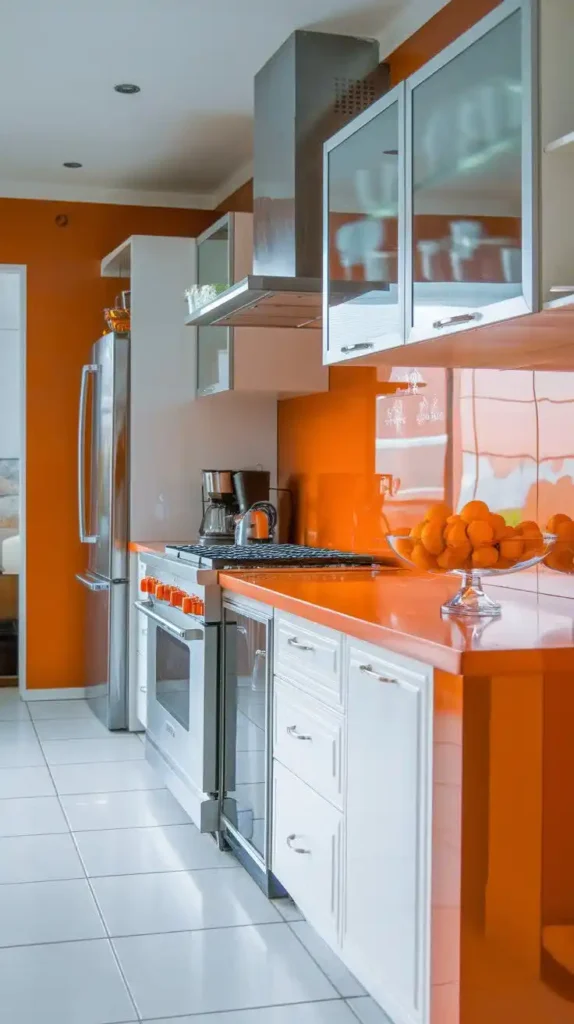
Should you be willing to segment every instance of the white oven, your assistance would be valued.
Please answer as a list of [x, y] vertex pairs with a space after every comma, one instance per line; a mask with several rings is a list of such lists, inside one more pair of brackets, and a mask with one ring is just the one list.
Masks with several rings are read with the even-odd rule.
[[135, 602], [135, 608], [149, 619], [146, 642], [148, 675], [146, 756], [201, 831], [215, 831], [218, 827], [217, 778], [217, 689], [219, 646], [219, 625], [205, 623], [201, 617], [187, 614], [150, 594], [147, 599]]

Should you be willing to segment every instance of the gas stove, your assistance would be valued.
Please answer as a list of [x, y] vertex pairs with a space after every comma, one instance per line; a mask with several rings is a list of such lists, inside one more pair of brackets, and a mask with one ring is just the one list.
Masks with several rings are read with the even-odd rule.
[[379, 561], [375, 556], [290, 544], [253, 543], [245, 546], [235, 545], [222, 545], [206, 546], [197, 544], [187, 545], [166, 545], [166, 554], [177, 558], [181, 561], [195, 566], [213, 569], [246, 566], [286, 566], [290, 567], [343, 566], [369, 566]]

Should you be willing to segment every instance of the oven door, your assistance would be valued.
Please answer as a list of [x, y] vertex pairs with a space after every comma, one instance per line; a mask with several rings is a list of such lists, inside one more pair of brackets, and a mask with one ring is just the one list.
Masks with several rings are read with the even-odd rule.
[[149, 621], [147, 637], [148, 707], [147, 738], [182, 782], [193, 790], [198, 798], [217, 793], [217, 703], [218, 627], [189, 619], [171, 608], [166, 615], [149, 602], [137, 602], [136, 607], [146, 615]]

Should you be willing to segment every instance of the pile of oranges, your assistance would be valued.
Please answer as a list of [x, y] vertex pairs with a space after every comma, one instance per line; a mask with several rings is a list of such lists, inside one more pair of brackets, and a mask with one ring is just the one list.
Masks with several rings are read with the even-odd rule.
[[474, 500], [466, 504], [458, 514], [453, 514], [452, 509], [442, 503], [431, 506], [422, 521], [411, 530], [409, 536], [401, 537], [396, 543], [396, 551], [420, 569], [437, 571], [494, 569], [501, 570], [512, 568], [516, 563], [530, 559], [543, 551], [543, 537], [537, 524], [531, 521], [525, 521], [516, 528], [508, 526], [501, 515], [492, 513], [484, 501]]
[[546, 529], [557, 536], [557, 541], [545, 559], [544, 564], [552, 569], [563, 572], [574, 572], [574, 523], [568, 515], [560, 513], [550, 517]]

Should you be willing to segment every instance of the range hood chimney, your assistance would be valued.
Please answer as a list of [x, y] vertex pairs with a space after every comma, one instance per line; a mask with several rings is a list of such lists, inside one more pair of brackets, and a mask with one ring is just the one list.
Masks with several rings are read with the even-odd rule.
[[[316, 32], [296, 31], [255, 76], [254, 181], [254, 272], [191, 314], [186, 323], [196, 325], [283, 327], [321, 327], [322, 285], [322, 196], [323, 142], [388, 90], [388, 67], [379, 64], [379, 47], [376, 41]], [[360, 290], [360, 282], [334, 282], [331, 301], [349, 299], [352, 289]]]

